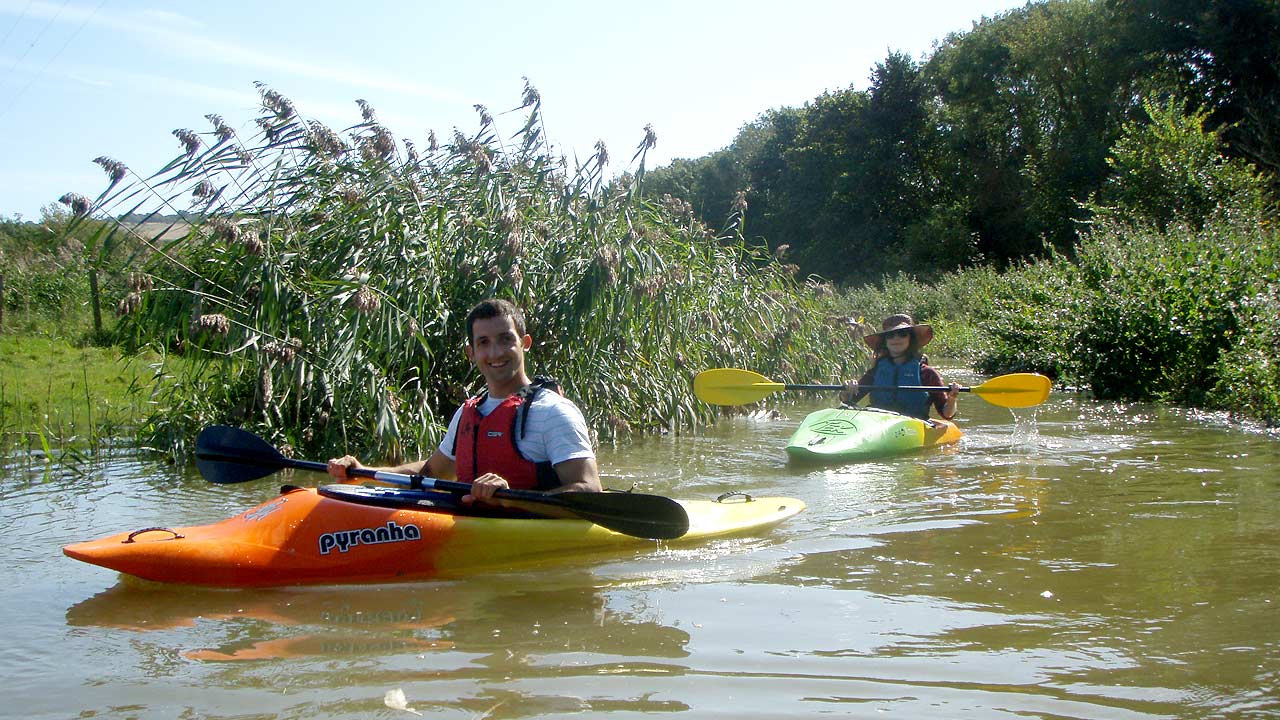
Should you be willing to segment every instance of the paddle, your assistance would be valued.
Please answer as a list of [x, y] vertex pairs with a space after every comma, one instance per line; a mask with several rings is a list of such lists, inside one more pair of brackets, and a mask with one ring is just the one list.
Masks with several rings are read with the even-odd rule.
[[[689, 518], [683, 506], [667, 497], [626, 492], [570, 492], [551, 494], [512, 489], [497, 491], [496, 497], [515, 501], [535, 512], [557, 509], [622, 534], [651, 539], [675, 539], [683, 536], [689, 530]], [[284, 468], [295, 468], [327, 473], [327, 464], [288, 458], [263, 439], [249, 432], [226, 426], [208, 426], [199, 433], [196, 445], [196, 465], [203, 477], [210, 482], [225, 484], [245, 482], [266, 476]], [[458, 493], [469, 493], [470, 485], [466, 483], [361, 468], [348, 470], [348, 474], [417, 489], [435, 489]]]
[[[838, 391], [845, 389], [843, 385], [787, 384], [774, 382], [760, 374], [747, 370], [722, 368], [703, 371], [694, 378], [694, 390], [697, 397], [706, 402], [718, 405], [736, 405], [753, 403], [779, 390], [805, 390]], [[1051, 383], [1047, 377], [1031, 373], [1017, 373], [999, 376], [974, 387], [960, 387], [959, 391], [972, 393], [997, 406], [1013, 408], [1030, 407], [1043, 403], [1049, 395]], [[946, 389], [936, 386], [896, 386], [900, 390], [933, 392]], [[873, 390], [891, 390], [893, 386], [864, 386], [860, 389]]]

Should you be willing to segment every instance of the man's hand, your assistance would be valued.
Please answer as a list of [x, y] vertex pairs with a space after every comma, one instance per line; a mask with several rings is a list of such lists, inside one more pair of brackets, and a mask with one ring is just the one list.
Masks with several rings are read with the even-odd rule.
[[340, 458], [333, 458], [327, 461], [327, 470], [330, 475], [345, 483], [351, 483], [358, 481], [349, 475], [349, 470], [359, 469], [364, 467], [355, 456], [347, 455]]
[[462, 502], [469, 505], [477, 502], [501, 505], [503, 501], [494, 499], [494, 495], [498, 490], [509, 489], [509, 484], [505, 479], [495, 473], [487, 473], [476, 478], [471, 484], [471, 492], [462, 497]]

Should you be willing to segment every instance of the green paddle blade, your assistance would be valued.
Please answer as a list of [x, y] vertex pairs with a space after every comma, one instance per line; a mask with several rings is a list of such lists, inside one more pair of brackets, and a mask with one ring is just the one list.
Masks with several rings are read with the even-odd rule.
[[990, 403], [1001, 407], [1016, 408], [1033, 407], [1041, 404], [1048, 398], [1052, 384], [1048, 377], [1032, 373], [1016, 373], [996, 377], [980, 385], [967, 389], [972, 393], [977, 394]]
[[764, 376], [754, 372], [740, 369], [721, 368], [707, 370], [699, 373], [694, 380], [694, 393], [701, 401], [717, 405], [738, 405], [754, 403], [777, 391], [785, 389], [785, 384], [773, 382]]

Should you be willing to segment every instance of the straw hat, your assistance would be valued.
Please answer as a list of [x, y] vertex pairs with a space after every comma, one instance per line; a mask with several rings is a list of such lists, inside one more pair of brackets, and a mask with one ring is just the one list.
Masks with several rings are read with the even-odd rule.
[[884, 339], [883, 334], [903, 329], [910, 329], [915, 337], [915, 344], [917, 348], [922, 348], [933, 339], [933, 332], [931, 326], [927, 324], [915, 324], [911, 316], [904, 314], [896, 314], [886, 317], [882, 322], [882, 328], [880, 332], [864, 335], [864, 341], [874, 351], [879, 351]]

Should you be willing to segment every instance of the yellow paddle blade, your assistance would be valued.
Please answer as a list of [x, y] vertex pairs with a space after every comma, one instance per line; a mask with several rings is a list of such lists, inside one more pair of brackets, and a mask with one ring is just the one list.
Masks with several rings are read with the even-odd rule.
[[701, 401], [717, 405], [734, 405], [749, 404], [760, 400], [774, 392], [785, 389], [785, 384], [773, 382], [764, 376], [747, 370], [721, 368], [707, 370], [699, 373], [694, 380], [694, 393]]
[[999, 376], [968, 390], [973, 393], [980, 395], [984, 400], [994, 405], [1011, 408], [1033, 407], [1041, 404], [1048, 398], [1052, 384], [1048, 377], [1032, 373], [1016, 373]]

